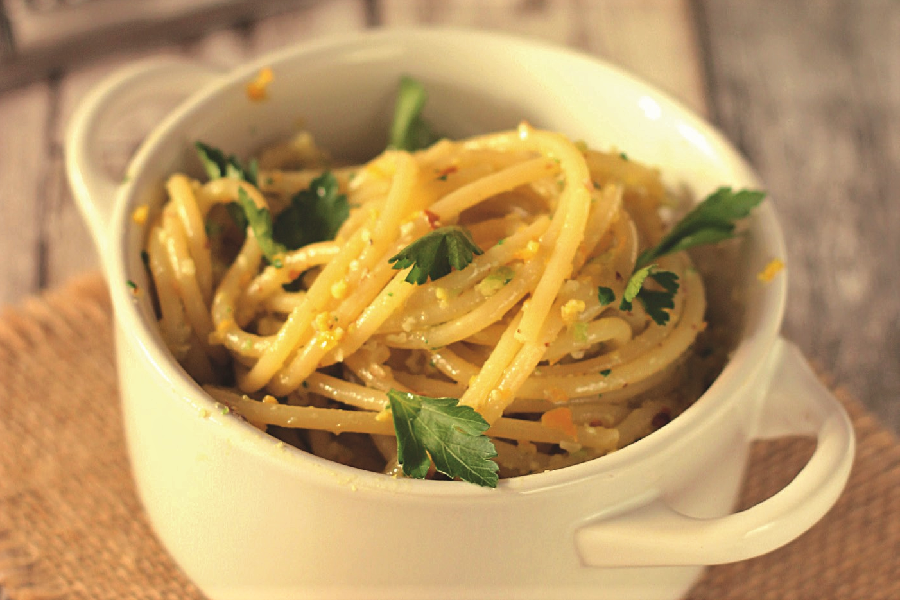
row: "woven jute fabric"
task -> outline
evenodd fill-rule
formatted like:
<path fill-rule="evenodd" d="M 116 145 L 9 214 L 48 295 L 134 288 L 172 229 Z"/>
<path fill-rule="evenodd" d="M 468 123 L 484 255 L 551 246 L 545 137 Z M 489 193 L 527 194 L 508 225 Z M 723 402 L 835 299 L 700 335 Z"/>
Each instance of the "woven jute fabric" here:
<path fill-rule="evenodd" d="M 111 330 L 111 310 L 102 280 L 96 274 L 79 278 L 65 287 L 0 313 L 0 598 L 23 600 L 64 598 L 126 600 L 162 599 L 187 600 L 203 597 L 179 571 L 155 539 L 134 493 L 121 430 Z M 900 441 L 876 422 L 859 403 L 838 390 L 837 394 L 852 416 L 858 438 L 857 459 L 846 491 L 826 517 L 798 540 L 766 556 L 731 565 L 712 567 L 690 593 L 691 600 L 840 599 L 900 599 Z M 755 445 L 741 503 L 748 507 L 772 495 L 797 473 L 815 448 L 809 439 L 792 439 Z"/>

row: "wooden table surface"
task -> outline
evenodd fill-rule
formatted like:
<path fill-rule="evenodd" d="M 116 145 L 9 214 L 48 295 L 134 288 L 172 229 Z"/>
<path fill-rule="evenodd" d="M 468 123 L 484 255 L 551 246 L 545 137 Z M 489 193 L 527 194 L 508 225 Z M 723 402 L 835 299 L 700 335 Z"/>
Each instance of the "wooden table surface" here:
<path fill-rule="evenodd" d="M 0 92 L 0 303 L 13 303 L 98 266 L 93 246 L 73 204 L 63 169 L 63 132 L 71 112 L 81 97 L 104 76 L 132 61 L 158 54 L 186 55 L 225 68 L 286 44 L 347 31 L 418 24 L 445 24 L 506 31 L 567 45 L 619 64 L 662 87 L 717 124 L 757 168 L 781 215 L 789 247 L 790 295 L 784 331 L 812 361 L 860 399 L 895 431 L 900 431 L 900 277 L 896 276 L 900 253 L 900 3 L 895 0 L 391 0 L 305 0 L 276 15 L 247 20 L 201 34 L 188 27 L 130 47 L 120 38 L 114 48 L 83 53 L 91 60 L 69 60 L 55 74 Z M 124 127 L 112 150 L 121 164 L 165 107 L 143 107 L 139 117 Z"/>

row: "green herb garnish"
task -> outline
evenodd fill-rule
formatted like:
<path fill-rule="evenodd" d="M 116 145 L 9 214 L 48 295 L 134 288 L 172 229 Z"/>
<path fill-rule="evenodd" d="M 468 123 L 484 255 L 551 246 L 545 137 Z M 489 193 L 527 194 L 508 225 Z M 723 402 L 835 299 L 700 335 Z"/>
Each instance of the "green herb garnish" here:
<path fill-rule="evenodd" d="M 248 224 L 254 235 L 266 259 L 274 266 L 280 268 L 283 264 L 277 256 L 287 250 L 285 246 L 276 241 L 273 236 L 273 227 L 271 213 L 267 208 L 258 208 L 253 200 L 243 188 L 238 188 L 238 201 Z"/>
<path fill-rule="evenodd" d="M 432 462 L 437 470 L 447 476 L 486 487 L 496 487 L 498 482 L 497 465 L 492 459 L 498 454 L 489 437 L 483 434 L 490 426 L 472 407 L 458 405 L 458 400 L 451 398 L 432 398 L 391 389 L 387 394 L 397 437 L 398 459 L 405 474 L 410 477 L 425 478 Z"/>
<path fill-rule="evenodd" d="M 427 99 L 427 94 L 424 87 L 419 81 L 407 76 L 403 76 L 400 81 L 399 89 L 395 105 L 394 116 L 390 132 L 389 148 L 399 150 L 414 151 L 429 147 L 439 139 L 432 131 L 422 118 L 421 114 Z"/>
<path fill-rule="evenodd" d="M 341 226 L 349 215 L 349 204 L 345 195 L 340 193 L 337 179 L 331 172 L 327 171 L 311 182 L 309 188 L 294 195 L 289 206 L 276 217 L 273 232 L 274 239 L 289 249 L 297 249 L 314 242 L 333 240 Z"/>
<path fill-rule="evenodd" d="M 509 266 L 503 265 L 496 268 L 480 282 L 474 287 L 483 295 L 487 297 L 491 296 L 511 282 L 515 276 L 515 270 Z"/>
<path fill-rule="evenodd" d="M 246 230 L 249 225 L 247 218 L 239 202 L 230 202 L 224 206 L 238 230 L 242 232 Z"/>
<path fill-rule="evenodd" d="M 416 240 L 389 259 L 395 270 L 401 270 L 408 267 L 412 267 L 405 280 L 410 283 L 422 285 L 430 279 L 436 280 L 448 275 L 453 269 L 461 270 L 471 263 L 475 255 L 480 255 L 484 253 L 474 242 L 469 231 L 459 226 L 447 226 L 436 229 Z"/>
<path fill-rule="evenodd" d="M 579 321 L 573 324 L 572 328 L 572 332 L 573 338 L 576 342 L 584 343 L 588 341 L 588 323 Z"/>
<path fill-rule="evenodd" d="M 678 278 L 675 273 L 659 270 L 653 261 L 659 257 L 702 245 L 711 244 L 735 237 L 736 221 L 745 217 L 764 199 L 765 193 L 760 191 L 744 190 L 734 192 L 728 187 L 722 187 L 711 194 L 678 222 L 659 244 L 642 252 L 636 262 L 635 270 L 627 283 L 620 306 L 621 310 L 630 311 L 635 298 L 641 302 L 649 316 L 659 325 L 665 325 L 670 317 L 669 312 L 674 306 L 674 296 L 679 288 Z M 597 292 L 602 306 L 605 299 L 615 300 L 610 289 L 600 287 Z M 650 290 L 643 286 L 649 278 L 661 286 L 662 290 Z"/>
<path fill-rule="evenodd" d="M 343 223 L 349 216 L 349 206 L 346 196 L 340 193 L 338 181 L 331 172 L 327 171 L 312 181 L 308 188 L 299 192 L 292 197 L 291 204 L 274 219 L 268 209 L 257 207 L 247 192 L 241 188 L 238 192 L 238 201 L 227 204 L 226 209 L 237 227 L 242 231 L 250 227 L 267 260 L 277 268 L 283 265 L 277 255 L 286 251 L 300 248 L 311 243 L 333 239 Z M 198 141 L 194 145 L 210 179 L 231 178 L 246 181 L 256 187 L 258 179 L 258 169 L 256 161 L 250 161 L 246 167 L 233 155 L 227 155 L 219 149 Z"/>
<path fill-rule="evenodd" d="M 634 299 L 639 300 L 650 317 L 659 325 L 665 325 L 669 320 L 670 316 L 667 311 L 674 308 L 674 296 L 679 288 L 677 275 L 673 272 L 657 270 L 657 266 L 653 264 L 637 270 L 628 281 L 620 306 L 620 310 L 631 311 Z M 657 282 L 664 289 L 660 290 L 651 290 L 643 286 L 648 278 Z"/>
<path fill-rule="evenodd" d="M 210 180 L 221 178 L 229 178 L 247 181 L 255 186 L 257 185 L 258 171 L 258 163 L 252 159 L 245 168 L 234 155 L 226 155 L 220 150 L 197 140 L 195 144 L 200 159 Z"/>
<path fill-rule="evenodd" d="M 601 306 L 606 306 L 610 304 L 615 301 L 615 293 L 611 288 L 600 286 L 598 289 L 598 300 Z"/>
<path fill-rule="evenodd" d="M 256 161 L 250 161 L 246 167 L 242 165 L 235 155 L 227 155 L 219 149 L 196 140 L 195 145 L 199 157 L 210 180 L 225 178 L 247 181 L 255 186 L 257 184 L 258 168 Z M 239 231 L 245 231 L 249 225 L 248 220 L 240 203 L 232 202 L 226 205 L 226 209 Z"/>
<path fill-rule="evenodd" d="M 695 246 L 715 243 L 734 237 L 735 222 L 749 215 L 750 211 L 764 199 L 765 193 L 760 191 L 744 190 L 734 192 L 728 187 L 722 187 L 711 194 L 680 220 L 659 244 L 642 252 L 637 260 L 636 269 L 642 268 L 661 256 L 681 251 Z"/>

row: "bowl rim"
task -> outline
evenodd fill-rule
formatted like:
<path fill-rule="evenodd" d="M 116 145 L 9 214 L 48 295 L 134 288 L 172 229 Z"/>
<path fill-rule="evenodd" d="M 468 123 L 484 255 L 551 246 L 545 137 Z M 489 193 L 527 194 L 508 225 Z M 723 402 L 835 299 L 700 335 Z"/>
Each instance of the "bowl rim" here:
<path fill-rule="evenodd" d="M 314 477 L 326 484 L 342 486 L 341 480 L 352 480 L 356 489 L 477 498 L 497 497 L 490 490 L 462 482 L 398 479 L 336 463 L 293 447 L 277 448 L 272 437 L 240 419 L 214 411 L 217 405 L 181 367 L 155 334 L 155 324 L 144 318 L 126 286 L 114 282 L 129 280 L 129 243 L 135 225 L 129 217 L 138 198 L 137 177 L 132 176 L 118 189 L 116 207 L 110 222 L 107 273 L 117 326 L 135 342 L 147 367 L 166 382 L 172 396 L 197 413 L 208 411 L 206 419 L 242 450 L 257 455 L 281 468 L 297 470 L 297 461 L 313 466 L 297 476 Z M 221 96 L 234 83 L 256 73 L 261 67 L 324 53 L 363 49 L 382 43 L 408 44 L 425 37 L 434 45 L 454 43 L 510 44 L 520 49 L 545 53 L 558 61 L 577 61 L 600 74 L 625 82 L 654 99 L 664 110 L 704 135 L 711 148 L 732 167 L 743 185 L 760 187 L 760 180 L 748 163 L 718 129 L 670 95 L 629 72 L 598 57 L 555 44 L 504 33 L 448 27 L 410 27 L 343 34 L 302 42 L 265 54 L 226 72 L 223 76 L 189 96 L 156 125 L 137 150 L 127 169 L 128 174 L 139 173 L 164 138 L 182 128 L 190 115 Z M 528 492 L 570 484 L 625 467 L 632 463 L 651 460 L 664 448 L 676 446 L 687 432 L 717 418 L 764 367 L 765 357 L 778 338 L 786 303 L 787 279 L 782 275 L 766 285 L 758 328 L 742 336 L 730 359 L 707 391 L 683 414 L 655 433 L 605 456 L 560 469 L 500 480 L 497 490 Z M 775 257 L 786 258 L 784 237 L 771 198 L 754 212 L 752 230 Z M 702 404 L 704 410 L 690 410 Z"/>

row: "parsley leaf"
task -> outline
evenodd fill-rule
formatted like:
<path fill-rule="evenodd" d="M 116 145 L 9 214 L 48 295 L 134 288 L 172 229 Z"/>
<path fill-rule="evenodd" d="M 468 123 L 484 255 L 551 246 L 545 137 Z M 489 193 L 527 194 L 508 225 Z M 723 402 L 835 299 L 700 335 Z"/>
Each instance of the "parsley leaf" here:
<path fill-rule="evenodd" d="M 273 229 L 273 238 L 288 249 L 297 249 L 311 243 L 332 240 L 349 215 L 349 204 L 346 196 L 340 193 L 337 179 L 330 171 L 326 171 L 311 182 L 308 189 L 300 191 L 292 197 L 290 205 L 276 217 Z"/>
<path fill-rule="evenodd" d="M 715 243 L 734 237 L 735 222 L 749 215 L 750 211 L 762 202 L 765 192 L 749 190 L 732 191 L 731 187 L 721 187 L 706 198 L 679 221 L 658 245 L 647 249 L 638 256 L 634 272 L 628 282 L 620 306 L 620 310 L 631 310 L 635 297 L 641 302 L 648 314 L 658 325 L 665 325 L 671 317 L 667 311 L 674 308 L 674 296 L 679 287 L 677 274 L 667 271 L 658 271 L 656 265 L 652 263 L 658 257 L 688 249 L 695 246 Z M 643 287 L 648 278 L 655 280 L 664 290 L 648 290 Z M 604 288 L 599 288 L 598 297 L 603 304 L 604 297 Z"/>
<path fill-rule="evenodd" d="M 400 270 L 412 266 L 405 280 L 410 283 L 423 284 L 429 280 L 436 280 L 449 274 L 453 269 L 461 270 L 471 263 L 475 255 L 480 255 L 484 253 L 474 242 L 469 231 L 459 226 L 446 226 L 437 229 L 412 242 L 389 260 L 395 270 Z"/>
<path fill-rule="evenodd" d="M 311 182 L 309 188 L 294 195 L 289 206 L 274 219 L 268 209 L 258 208 L 243 188 L 238 190 L 238 201 L 227 204 L 226 209 L 237 227 L 242 231 L 251 228 L 267 260 L 276 267 L 281 267 L 283 262 L 275 256 L 290 249 L 296 249 L 311 243 L 333 239 L 340 227 L 349 215 L 349 204 L 345 195 L 340 194 L 337 180 L 332 173 L 326 171 Z M 233 155 L 227 155 L 219 149 L 198 141 L 194 143 L 200 159 L 210 179 L 229 178 L 246 181 L 254 186 L 258 186 L 258 165 L 254 159 L 245 166 Z"/>
<path fill-rule="evenodd" d="M 275 256 L 286 251 L 285 247 L 273 239 L 273 229 L 271 213 L 267 208 L 258 208 L 252 199 L 243 188 L 238 188 L 238 201 L 249 226 L 252 230 L 257 241 L 267 260 L 276 267 L 280 268 L 282 264 L 281 260 Z"/>
<path fill-rule="evenodd" d="M 403 76 L 400 81 L 398 94 L 395 105 L 394 116 L 390 132 L 389 148 L 400 150 L 413 151 L 429 147 L 439 138 L 430 129 L 421 116 L 427 97 L 424 87 L 419 81 L 407 76 Z"/>
<path fill-rule="evenodd" d="M 644 251 L 638 258 L 636 268 L 644 267 L 660 256 L 675 253 L 695 246 L 715 243 L 734 237 L 735 221 L 748 216 L 751 210 L 763 200 L 765 192 L 742 189 L 734 193 L 730 187 L 721 187 L 710 195 L 680 220 L 658 245 Z"/>
<path fill-rule="evenodd" d="M 678 277 L 674 272 L 668 271 L 657 271 L 655 270 L 650 273 L 650 277 L 660 285 L 664 290 L 673 294 L 677 292 L 679 288 Z"/>
<path fill-rule="evenodd" d="M 200 141 L 196 141 L 194 146 L 210 180 L 222 178 L 229 178 L 246 181 L 257 186 L 258 168 L 255 160 L 251 161 L 247 167 L 242 166 L 235 155 L 227 155 L 219 149 L 208 145 Z M 240 202 L 233 202 L 226 205 L 228 213 L 240 231 L 245 231 L 249 224 Z"/>
<path fill-rule="evenodd" d="M 625 288 L 620 306 L 621 310 L 631 311 L 632 303 L 642 288 L 645 280 L 650 274 L 651 270 L 655 269 L 657 265 L 653 264 L 636 270 L 627 283 Z"/>
<path fill-rule="evenodd" d="M 245 232 L 249 224 L 247 218 L 241 205 L 239 202 L 229 202 L 225 207 L 229 215 L 240 232 Z"/>
<path fill-rule="evenodd" d="M 228 178 L 244 180 L 256 186 L 258 177 L 258 165 L 255 160 L 251 160 L 246 167 L 242 166 L 236 156 L 232 155 L 227 156 L 219 149 L 210 146 L 197 140 L 195 144 L 200 159 L 210 179 Z"/>
<path fill-rule="evenodd" d="M 491 459 L 498 454 L 490 438 L 482 434 L 490 425 L 471 407 L 458 405 L 458 400 L 451 398 L 432 398 L 391 389 L 388 394 L 398 445 L 398 459 L 405 475 L 416 478 L 424 478 L 427 474 L 432 460 L 438 471 L 448 476 L 486 487 L 496 487 L 498 481 L 497 464 Z"/>
<path fill-rule="evenodd" d="M 657 265 L 652 264 L 636 270 L 626 285 L 620 305 L 620 310 L 631 311 L 635 299 L 639 300 L 650 317 L 659 325 L 664 325 L 671 319 L 668 310 L 674 309 L 674 296 L 679 288 L 678 277 L 674 272 L 657 270 Z M 651 290 L 643 287 L 648 278 L 654 279 L 664 290 Z"/>
<path fill-rule="evenodd" d="M 598 300 L 601 307 L 606 306 L 610 304 L 615 301 L 615 294 L 613 290 L 609 287 L 599 286 L 598 289 Z"/>

